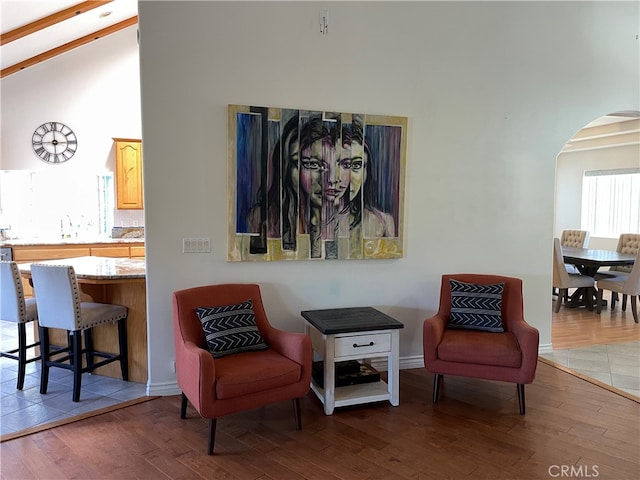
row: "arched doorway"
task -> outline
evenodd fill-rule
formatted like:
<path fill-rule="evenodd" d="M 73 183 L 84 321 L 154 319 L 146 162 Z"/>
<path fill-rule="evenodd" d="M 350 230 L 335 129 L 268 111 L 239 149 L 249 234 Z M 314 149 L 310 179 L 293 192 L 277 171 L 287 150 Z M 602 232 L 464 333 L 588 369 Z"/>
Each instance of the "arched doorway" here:
<path fill-rule="evenodd" d="M 576 132 L 557 155 L 556 170 L 556 190 L 554 236 L 560 236 L 563 229 L 581 229 L 581 211 L 583 174 L 585 170 L 604 170 L 640 167 L 640 111 L 623 111 L 611 113 L 595 119 Z M 599 237 L 592 233 L 589 248 L 615 249 L 617 240 L 615 237 Z"/>
<path fill-rule="evenodd" d="M 640 397 L 640 386 L 637 382 L 637 372 L 632 376 L 619 362 L 640 362 L 640 325 L 634 323 L 630 308 L 622 313 L 619 303 L 614 311 L 605 308 L 600 316 L 584 308 L 568 309 L 563 306 L 558 314 L 552 313 L 552 353 L 540 355 L 586 376 Z M 585 171 L 640 168 L 640 111 L 624 111 L 611 113 L 595 119 L 580 129 L 564 146 L 557 156 L 556 169 L 556 194 L 554 218 L 554 235 L 559 237 L 564 229 L 582 229 L 582 186 Z M 616 250 L 618 234 L 628 232 L 619 232 L 614 236 L 602 236 L 591 234 L 588 248 L 608 250 Z"/>

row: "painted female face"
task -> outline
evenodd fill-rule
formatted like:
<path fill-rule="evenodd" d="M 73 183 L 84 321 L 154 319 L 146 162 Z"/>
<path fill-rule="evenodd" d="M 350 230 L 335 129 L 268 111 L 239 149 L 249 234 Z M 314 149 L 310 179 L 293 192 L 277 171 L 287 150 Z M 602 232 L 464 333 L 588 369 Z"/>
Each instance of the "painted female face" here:
<path fill-rule="evenodd" d="M 350 201 L 354 200 L 361 189 L 363 184 L 366 180 L 366 166 L 368 158 L 364 151 L 363 144 L 353 141 L 350 146 L 348 145 L 343 145 L 342 150 L 343 162 L 349 162 L 350 166 Z"/>
<path fill-rule="evenodd" d="M 294 140 L 289 143 L 288 154 L 289 167 L 288 170 L 289 180 L 294 189 L 295 193 L 298 194 L 300 189 L 299 186 L 299 144 L 298 140 Z"/>
<path fill-rule="evenodd" d="M 338 204 L 349 187 L 351 162 L 349 158 L 343 158 L 342 152 L 338 152 L 336 146 L 328 139 L 321 139 L 313 142 L 310 147 L 301 150 L 300 173 L 300 186 L 309 196 L 311 205 L 315 207 L 323 206 L 323 202 L 327 205 Z"/>

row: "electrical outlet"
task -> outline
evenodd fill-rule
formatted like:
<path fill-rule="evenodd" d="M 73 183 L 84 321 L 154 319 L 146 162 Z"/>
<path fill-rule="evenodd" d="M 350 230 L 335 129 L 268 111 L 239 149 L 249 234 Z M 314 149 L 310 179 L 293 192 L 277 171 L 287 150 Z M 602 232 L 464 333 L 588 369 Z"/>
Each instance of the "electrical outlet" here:
<path fill-rule="evenodd" d="M 209 237 L 199 237 L 197 238 L 183 238 L 183 253 L 207 253 L 211 252 L 211 242 Z"/>

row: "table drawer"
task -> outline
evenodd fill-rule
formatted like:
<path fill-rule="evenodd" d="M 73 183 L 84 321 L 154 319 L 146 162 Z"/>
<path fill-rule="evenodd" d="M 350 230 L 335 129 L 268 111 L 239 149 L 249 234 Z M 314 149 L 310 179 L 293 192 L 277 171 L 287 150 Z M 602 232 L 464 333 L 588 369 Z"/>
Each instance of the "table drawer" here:
<path fill-rule="evenodd" d="M 335 339 L 335 357 L 351 356 L 356 355 L 367 355 L 379 353 L 388 353 L 391 349 L 391 333 L 379 333 L 370 335 L 358 335 L 343 337 L 339 337 Z"/>

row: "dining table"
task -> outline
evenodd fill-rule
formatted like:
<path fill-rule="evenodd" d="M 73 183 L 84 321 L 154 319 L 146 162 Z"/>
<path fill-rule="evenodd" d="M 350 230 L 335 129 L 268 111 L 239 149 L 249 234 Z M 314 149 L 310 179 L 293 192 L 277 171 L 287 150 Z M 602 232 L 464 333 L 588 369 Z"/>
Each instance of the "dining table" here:
<path fill-rule="evenodd" d="M 606 250 L 571 247 L 562 247 L 563 257 L 565 263 L 575 265 L 581 274 L 593 277 L 603 267 L 633 265 L 635 261 L 635 255 L 613 251 Z"/>
<path fill-rule="evenodd" d="M 606 267 L 617 266 L 634 265 L 636 255 L 607 250 L 572 247 L 562 247 L 563 257 L 565 264 L 570 264 L 575 266 L 582 275 L 594 277 L 598 274 L 606 275 L 606 271 L 600 271 L 600 268 Z M 583 287 L 577 289 L 571 296 L 567 305 L 571 308 L 582 306 L 594 305 L 596 300 L 596 289 L 593 287 Z M 586 301 L 588 297 L 590 301 Z"/>

